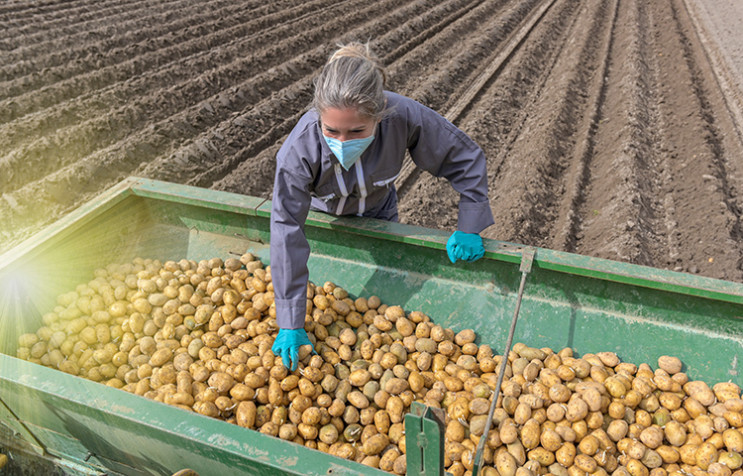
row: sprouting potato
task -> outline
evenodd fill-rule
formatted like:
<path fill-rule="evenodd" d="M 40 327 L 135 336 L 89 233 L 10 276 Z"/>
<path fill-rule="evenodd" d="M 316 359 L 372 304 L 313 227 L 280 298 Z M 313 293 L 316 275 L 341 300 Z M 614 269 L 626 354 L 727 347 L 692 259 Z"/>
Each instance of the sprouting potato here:
<path fill-rule="evenodd" d="M 579 357 L 569 348 L 557 351 L 516 343 L 505 360 L 489 346 L 480 342 L 473 328 L 453 330 L 436 324 L 425 313 L 382 302 L 377 296 L 351 298 L 346 290 L 334 283 L 308 284 L 306 329 L 315 346 L 300 348 L 298 370 L 290 372 L 270 349 L 277 332 L 271 271 L 252 254 L 240 258 L 168 261 L 141 259 L 95 271 L 95 279 L 57 298 L 57 307 L 42 316 L 42 327 L 18 337 L 18 357 L 165 403 L 396 474 L 406 474 L 405 416 L 414 400 L 444 410 L 446 471 L 457 476 L 472 470 L 477 442 L 486 437 L 483 474 L 507 476 L 574 475 L 660 476 L 688 474 L 739 475 L 743 462 L 743 401 L 740 387 L 731 381 L 710 385 L 687 377 L 680 358 L 663 355 L 655 368 L 623 362 L 615 352 L 596 352 Z M 488 435 L 484 434 L 498 373 L 505 365 L 505 377 Z"/>

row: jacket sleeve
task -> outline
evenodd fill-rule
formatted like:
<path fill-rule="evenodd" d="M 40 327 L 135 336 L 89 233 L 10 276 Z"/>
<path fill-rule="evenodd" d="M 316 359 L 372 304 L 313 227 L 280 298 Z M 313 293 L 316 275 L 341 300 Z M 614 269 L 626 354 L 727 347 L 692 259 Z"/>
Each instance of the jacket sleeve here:
<path fill-rule="evenodd" d="M 311 175 L 310 168 L 304 164 L 293 147 L 285 143 L 277 155 L 277 166 L 272 201 L 272 208 L 270 224 L 270 248 L 271 270 L 275 299 L 277 323 L 280 328 L 289 329 L 303 328 L 305 323 L 307 286 L 309 275 L 307 264 L 310 252 L 310 248 L 304 233 L 304 224 L 309 210 Z"/>
<path fill-rule="evenodd" d="M 409 129 L 408 142 L 408 149 L 415 164 L 419 167 L 437 177 L 445 177 L 460 195 L 458 215 L 458 229 L 468 233 L 478 233 L 494 223 L 488 196 L 488 180 L 486 158 L 480 147 L 467 135 L 438 113 L 414 101 L 414 106 L 407 108 Z"/>

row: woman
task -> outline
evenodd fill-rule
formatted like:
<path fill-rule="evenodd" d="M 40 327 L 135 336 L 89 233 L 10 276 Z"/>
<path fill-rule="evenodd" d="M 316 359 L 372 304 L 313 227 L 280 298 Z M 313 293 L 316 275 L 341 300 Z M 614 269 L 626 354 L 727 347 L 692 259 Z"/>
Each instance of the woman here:
<path fill-rule="evenodd" d="M 382 66 L 366 45 L 353 43 L 342 47 L 332 55 L 315 82 L 313 108 L 300 119 L 278 152 L 272 203 L 270 253 L 277 320 L 280 330 L 272 349 L 291 370 L 296 370 L 299 346 L 311 344 L 304 329 L 306 310 L 307 265 L 310 249 L 303 231 L 304 222 L 310 209 L 337 215 L 354 215 L 398 221 L 397 196 L 393 182 L 400 172 L 407 149 L 417 166 L 438 177 L 445 177 L 460 194 L 458 228 L 447 242 L 447 252 L 452 264 L 458 260 L 473 261 L 482 257 L 484 250 L 480 232 L 494 223 L 487 195 L 486 159 L 481 149 L 465 134 L 436 112 L 409 98 L 384 90 L 385 75 Z"/>

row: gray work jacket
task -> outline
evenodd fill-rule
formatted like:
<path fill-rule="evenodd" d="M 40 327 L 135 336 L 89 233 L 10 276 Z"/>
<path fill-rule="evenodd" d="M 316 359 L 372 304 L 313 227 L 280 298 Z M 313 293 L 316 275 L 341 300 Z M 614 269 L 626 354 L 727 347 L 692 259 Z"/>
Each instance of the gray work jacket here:
<path fill-rule="evenodd" d="M 436 112 L 413 100 L 391 92 L 385 92 L 390 113 L 378 124 L 373 141 L 349 171 L 343 169 L 323 138 L 318 112 L 311 110 L 302 116 L 278 152 L 272 202 L 270 245 L 271 272 L 275 296 L 277 323 L 281 328 L 295 329 L 304 327 L 306 311 L 307 261 L 311 252 L 303 230 L 309 208 L 335 215 L 357 215 L 388 219 L 396 215 L 396 199 L 393 182 L 400 173 L 407 149 L 416 166 L 438 177 L 445 177 L 460 195 L 458 219 L 458 229 L 468 233 L 478 233 L 495 222 L 488 201 L 486 159 L 480 147 L 463 132 Z"/>

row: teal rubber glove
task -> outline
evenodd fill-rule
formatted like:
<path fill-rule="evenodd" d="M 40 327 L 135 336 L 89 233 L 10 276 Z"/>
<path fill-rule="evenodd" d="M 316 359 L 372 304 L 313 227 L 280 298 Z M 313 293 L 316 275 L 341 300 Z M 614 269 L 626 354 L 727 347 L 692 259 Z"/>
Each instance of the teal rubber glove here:
<path fill-rule="evenodd" d="M 280 356 L 284 365 L 292 371 L 296 370 L 298 366 L 299 354 L 299 347 L 303 345 L 312 345 L 305 330 L 301 328 L 299 329 L 280 329 L 278 334 L 271 349 L 275 355 Z"/>
<path fill-rule="evenodd" d="M 467 233 L 460 231 L 455 231 L 450 237 L 446 245 L 447 253 L 451 262 L 454 263 L 458 260 L 473 262 L 483 257 L 484 253 L 484 248 L 482 238 L 477 233 Z"/>

